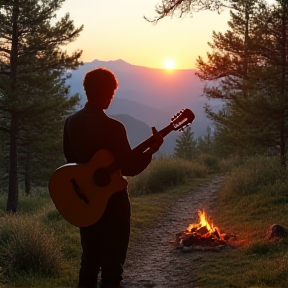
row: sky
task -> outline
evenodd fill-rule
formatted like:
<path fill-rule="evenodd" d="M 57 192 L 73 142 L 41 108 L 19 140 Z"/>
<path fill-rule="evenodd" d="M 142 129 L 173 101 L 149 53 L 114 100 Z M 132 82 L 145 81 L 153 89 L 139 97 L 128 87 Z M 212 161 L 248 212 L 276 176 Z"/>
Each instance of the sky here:
<path fill-rule="evenodd" d="M 229 11 L 225 10 L 219 14 L 214 11 L 202 11 L 187 15 L 183 18 L 171 17 L 164 18 L 154 25 L 145 20 L 143 16 L 153 19 L 156 15 L 155 6 L 159 1 L 153 0 L 66 0 L 58 14 L 59 19 L 64 14 L 68 12 L 76 27 L 84 25 L 84 29 L 76 41 L 63 48 L 69 52 L 79 49 L 83 50 L 82 61 L 86 62 L 90 62 L 96 59 L 103 61 L 117 60 L 121 59 L 133 65 L 155 68 L 165 69 L 166 61 L 170 59 L 175 62 L 175 69 L 192 69 L 196 68 L 196 59 L 200 56 L 206 59 L 207 52 L 211 50 L 207 43 L 212 40 L 212 34 L 213 30 L 217 32 L 224 32 L 228 30 Z"/>

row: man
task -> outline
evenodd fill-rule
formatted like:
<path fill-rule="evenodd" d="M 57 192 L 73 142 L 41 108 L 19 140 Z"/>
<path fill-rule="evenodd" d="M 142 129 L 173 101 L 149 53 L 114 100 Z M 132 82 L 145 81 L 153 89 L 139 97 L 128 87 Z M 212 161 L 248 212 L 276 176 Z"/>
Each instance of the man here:
<path fill-rule="evenodd" d="M 134 176 L 142 172 L 148 165 L 151 162 L 152 154 L 156 152 L 163 143 L 163 139 L 153 126 L 152 130 L 154 141 L 147 150 L 138 152 L 131 150 L 124 125 L 120 122 L 112 118 L 107 116 L 103 110 L 108 108 L 118 87 L 118 82 L 115 76 L 110 70 L 103 68 L 98 68 L 87 73 L 84 78 L 83 84 L 86 94 L 88 100 L 84 108 L 70 116 L 66 119 L 64 127 L 63 144 L 64 154 L 68 163 L 87 163 L 98 150 L 102 149 L 106 149 L 110 151 L 121 168 L 121 172 L 123 176 Z M 121 287 L 123 268 L 129 241 L 130 229 L 130 204 L 127 189 L 114 193 L 110 198 L 103 216 L 94 224 L 88 227 L 80 227 L 80 232 L 82 251 L 78 285 L 79 288 L 95 288 L 97 284 L 97 276 L 100 269 L 102 278 L 100 287 L 105 288 L 116 288 Z"/>

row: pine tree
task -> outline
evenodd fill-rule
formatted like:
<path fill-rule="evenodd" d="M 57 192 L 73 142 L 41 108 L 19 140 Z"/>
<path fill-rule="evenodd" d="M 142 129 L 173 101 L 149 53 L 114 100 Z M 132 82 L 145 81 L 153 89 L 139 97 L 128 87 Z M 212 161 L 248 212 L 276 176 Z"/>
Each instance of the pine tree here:
<path fill-rule="evenodd" d="M 206 154 L 207 153 L 211 153 L 213 148 L 212 138 L 211 127 L 208 126 L 206 135 L 203 136 L 198 138 L 197 141 L 196 147 L 197 151 L 197 154 L 201 154 L 202 153 Z"/>
<path fill-rule="evenodd" d="M 0 50 L 1 54 L 0 87 L 1 91 L 0 104 L 0 110 L 2 122 L 2 131 L 6 130 L 9 135 L 9 186 L 6 210 L 10 212 L 16 212 L 18 203 L 18 152 L 19 144 L 25 143 L 28 138 L 32 139 L 36 135 L 40 136 L 44 129 L 49 129 L 51 119 L 57 119 L 59 125 L 63 117 L 77 102 L 77 97 L 68 98 L 68 89 L 65 85 L 66 69 L 74 69 L 78 67 L 82 51 L 77 51 L 69 55 L 60 49 L 77 38 L 84 27 L 75 28 L 68 14 L 52 25 L 52 21 L 56 17 L 55 13 L 61 6 L 64 0 L 9 0 L 7 5 L 1 6 L 0 23 Z M 38 122 L 44 124 L 41 131 Z M 29 129 L 30 133 L 24 133 Z"/>
<path fill-rule="evenodd" d="M 265 65 L 264 73 L 265 79 L 265 88 L 260 92 L 264 94 L 265 100 L 264 104 L 265 108 L 264 113 L 262 113 L 262 118 L 266 117 L 273 124 L 275 137 L 274 138 L 275 144 L 280 146 L 281 163 L 285 168 L 286 164 L 287 141 L 288 137 L 288 64 L 287 58 L 288 52 L 288 1 L 278 0 L 272 5 L 268 15 L 260 23 L 262 32 L 257 42 L 261 57 Z"/>
<path fill-rule="evenodd" d="M 285 87 L 283 77 L 283 65 L 286 66 L 283 55 L 284 39 L 283 26 L 283 14 L 281 19 L 272 13 L 270 7 L 262 1 L 234 1 L 234 9 L 231 13 L 230 30 L 225 33 L 213 33 L 212 53 L 208 54 L 208 61 L 204 62 L 199 56 L 198 65 L 200 71 L 198 75 L 201 79 L 210 80 L 217 80 L 216 85 L 207 85 L 203 91 L 208 98 L 219 98 L 227 100 L 225 110 L 215 114 L 207 105 L 205 109 L 209 117 L 225 129 L 221 129 L 231 137 L 229 143 L 235 143 L 242 151 L 245 146 L 256 147 L 271 146 L 275 145 L 277 139 L 284 139 L 286 134 L 283 124 L 283 116 L 287 106 L 285 99 L 286 88 L 279 94 L 279 87 Z M 278 22 L 282 23 L 274 30 L 277 37 L 267 33 L 269 27 L 276 27 Z M 285 151 L 285 141 L 282 141 L 282 146 Z M 267 55 L 273 58 L 274 62 L 270 61 Z M 277 59 L 272 55 L 282 55 Z"/>
<path fill-rule="evenodd" d="M 195 145 L 196 147 L 196 141 L 194 141 L 194 132 L 191 131 L 191 127 L 186 127 L 188 128 L 185 128 L 181 135 L 176 139 L 176 144 L 174 150 L 174 155 L 177 157 L 187 160 L 191 160 L 195 157 L 196 151 Z"/>
<path fill-rule="evenodd" d="M 257 51 L 255 51 L 255 39 L 256 21 L 258 21 L 258 15 L 262 13 L 263 5 L 261 0 L 256 1 L 252 0 L 239 0 L 233 2 L 231 12 L 230 10 L 231 19 L 228 23 L 230 29 L 224 33 L 213 31 L 212 38 L 212 42 L 208 43 L 213 51 L 206 54 L 208 59 L 206 63 L 200 55 L 197 60 L 197 66 L 200 71 L 196 74 L 203 80 L 213 81 L 217 80 L 215 84 L 213 82 L 206 85 L 204 91 L 206 97 L 227 100 L 236 100 L 240 97 L 247 97 L 248 90 L 251 91 L 251 88 L 249 80 L 253 73 L 254 69 L 258 67 L 261 59 L 257 59 Z"/>
<path fill-rule="evenodd" d="M 239 141 L 240 135 L 245 136 L 246 130 L 242 131 L 245 126 L 244 120 L 247 115 L 247 105 L 243 105 L 242 98 L 246 100 L 252 88 L 248 79 L 257 65 L 257 57 L 254 57 L 255 53 L 253 44 L 255 36 L 255 20 L 257 13 L 261 12 L 259 1 L 245 0 L 239 1 L 233 1 L 232 5 L 233 9 L 230 11 L 231 19 L 228 23 L 230 29 L 224 33 L 217 33 L 213 30 L 212 42 L 208 43 L 212 49 L 212 53 L 207 53 L 208 59 L 206 62 L 200 56 L 197 60 L 198 74 L 199 78 L 208 81 L 204 89 L 205 96 L 210 99 L 223 99 L 226 103 L 225 110 L 218 113 L 213 112 L 209 105 L 206 105 L 205 110 L 209 118 L 221 126 L 230 127 L 225 130 L 236 131 L 228 134 L 236 139 L 230 139 L 229 143 L 242 143 L 245 141 Z M 231 115 L 237 107 L 236 113 L 246 114 L 239 121 L 231 121 Z M 230 103 L 234 101 L 236 105 Z"/>

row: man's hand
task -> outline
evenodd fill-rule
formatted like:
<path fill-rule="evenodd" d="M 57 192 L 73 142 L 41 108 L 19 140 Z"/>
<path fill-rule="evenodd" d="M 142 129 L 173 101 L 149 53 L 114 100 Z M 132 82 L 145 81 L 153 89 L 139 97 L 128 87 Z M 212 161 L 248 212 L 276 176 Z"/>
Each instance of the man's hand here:
<path fill-rule="evenodd" d="M 159 132 L 157 131 L 155 127 L 152 127 L 153 139 L 154 140 L 152 144 L 150 146 L 148 151 L 146 152 L 153 154 L 158 151 L 160 147 L 163 143 L 163 138 Z"/>

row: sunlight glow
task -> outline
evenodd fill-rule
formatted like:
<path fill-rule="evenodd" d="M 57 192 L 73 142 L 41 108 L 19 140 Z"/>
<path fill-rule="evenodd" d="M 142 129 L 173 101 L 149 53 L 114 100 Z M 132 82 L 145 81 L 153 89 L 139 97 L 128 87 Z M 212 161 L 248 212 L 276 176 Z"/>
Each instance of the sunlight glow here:
<path fill-rule="evenodd" d="M 167 59 L 164 64 L 165 68 L 169 70 L 171 70 L 175 69 L 175 67 L 176 65 L 174 60 L 172 59 Z"/>

